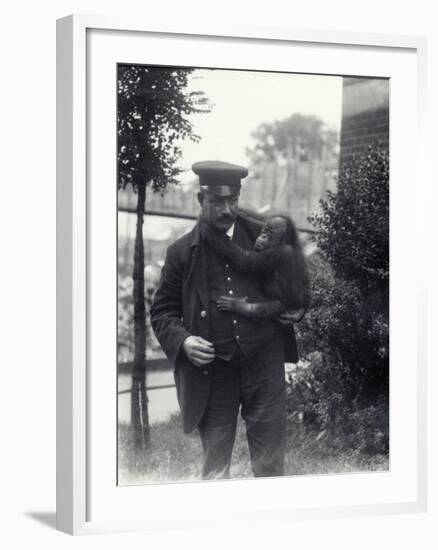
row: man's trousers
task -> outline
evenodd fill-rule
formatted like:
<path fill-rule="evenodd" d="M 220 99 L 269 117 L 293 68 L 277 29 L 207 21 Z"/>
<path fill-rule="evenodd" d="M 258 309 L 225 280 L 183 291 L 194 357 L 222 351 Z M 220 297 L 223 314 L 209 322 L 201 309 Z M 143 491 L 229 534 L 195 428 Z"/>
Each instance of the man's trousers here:
<path fill-rule="evenodd" d="M 285 384 L 283 343 L 280 338 L 276 338 L 262 348 L 252 357 L 246 359 L 238 349 L 230 362 L 217 359 L 211 364 L 212 388 L 205 412 L 198 427 L 203 445 L 204 457 L 202 472 L 202 479 L 229 478 L 232 451 L 236 433 L 237 418 L 240 410 L 245 423 L 252 468 L 254 476 L 279 476 L 284 474 L 285 435 Z"/>

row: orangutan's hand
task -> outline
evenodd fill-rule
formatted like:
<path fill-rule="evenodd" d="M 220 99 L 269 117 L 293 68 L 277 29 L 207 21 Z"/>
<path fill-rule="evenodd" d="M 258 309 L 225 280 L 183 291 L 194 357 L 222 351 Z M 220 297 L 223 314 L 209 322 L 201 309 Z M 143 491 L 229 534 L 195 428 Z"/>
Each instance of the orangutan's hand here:
<path fill-rule="evenodd" d="M 277 318 L 280 324 L 284 326 L 290 326 L 294 324 L 295 323 L 300 321 L 304 315 L 305 311 L 304 309 L 299 309 L 297 310 L 287 311 L 283 313 Z"/>
<path fill-rule="evenodd" d="M 217 301 L 217 308 L 221 311 L 232 311 L 236 313 L 244 314 L 247 307 L 248 306 L 247 297 L 241 298 L 234 298 L 225 296 L 221 296 Z"/>

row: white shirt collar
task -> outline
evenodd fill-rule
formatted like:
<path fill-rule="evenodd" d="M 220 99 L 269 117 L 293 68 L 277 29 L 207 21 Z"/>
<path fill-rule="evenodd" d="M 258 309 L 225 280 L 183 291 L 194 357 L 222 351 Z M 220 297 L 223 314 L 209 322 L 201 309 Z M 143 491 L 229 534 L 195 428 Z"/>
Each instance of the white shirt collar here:
<path fill-rule="evenodd" d="M 231 240 L 233 237 L 235 225 L 235 223 L 233 223 L 231 227 L 226 231 L 226 234 Z"/>

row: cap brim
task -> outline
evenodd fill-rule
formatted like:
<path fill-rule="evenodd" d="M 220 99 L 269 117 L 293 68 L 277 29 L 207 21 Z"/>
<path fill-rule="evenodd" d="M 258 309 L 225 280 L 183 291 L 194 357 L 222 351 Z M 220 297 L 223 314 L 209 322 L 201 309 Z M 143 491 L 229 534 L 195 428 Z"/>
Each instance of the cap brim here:
<path fill-rule="evenodd" d="M 204 191 L 210 194 L 220 197 L 228 197 L 238 195 L 242 186 L 214 185 L 209 186 L 207 185 L 201 187 Z"/>

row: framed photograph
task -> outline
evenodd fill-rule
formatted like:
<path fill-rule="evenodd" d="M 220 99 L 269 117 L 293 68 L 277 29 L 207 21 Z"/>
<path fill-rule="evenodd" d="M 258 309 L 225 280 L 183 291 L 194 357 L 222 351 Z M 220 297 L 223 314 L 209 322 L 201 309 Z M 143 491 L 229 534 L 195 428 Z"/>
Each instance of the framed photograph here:
<path fill-rule="evenodd" d="M 348 34 L 277 29 L 153 29 L 138 22 L 87 16 L 68 16 L 57 25 L 57 527 L 71 534 L 213 525 L 219 516 L 225 522 L 254 521 L 424 511 L 426 507 L 426 425 L 425 304 L 425 266 L 424 87 L 425 42 L 422 38 Z"/>

